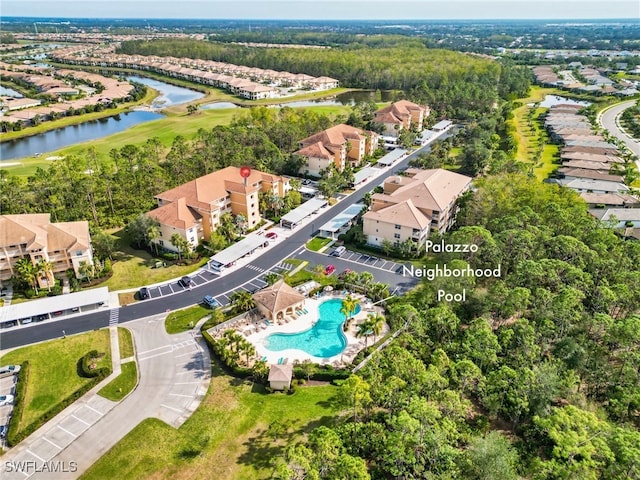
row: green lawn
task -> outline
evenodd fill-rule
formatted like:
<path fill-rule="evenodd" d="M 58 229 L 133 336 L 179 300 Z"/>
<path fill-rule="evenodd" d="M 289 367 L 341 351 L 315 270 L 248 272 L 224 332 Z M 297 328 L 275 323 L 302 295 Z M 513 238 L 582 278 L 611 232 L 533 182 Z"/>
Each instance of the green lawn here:
<path fill-rule="evenodd" d="M 331 400 L 337 387 L 329 386 L 300 387 L 294 395 L 276 394 L 265 394 L 261 386 L 249 384 L 226 375 L 214 364 L 209 393 L 194 414 L 177 430 L 156 419 L 145 420 L 109 451 L 80 478 L 84 480 L 112 479 L 135 480 L 172 478 L 177 480 L 198 478 L 252 480 L 271 478 L 273 471 L 271 460 L 282 455 L 285 445 L 294 443 L 315 427 L 330 423 L 337 412 Z M 286 425 L 286 432 L 275 439 L 266 432 L 274 421 Z"/>
<path fill-rule="evenodd" d="M 127 329 L 122 327 L 118 327 L 118 336 L 120 352 L 120 358 L 123 359 L 131 357 L 134 355 L 134 349 L 133 340 L 131 332 Z"/>
<path fill-rule="evenodd" d="M 178 278 L 191 273 L 207 262 L 209 258 L 204 258 L 198 263 L 190 265 L 171 265 L 159 268 L 151 268 L 157 260 L 145 250 L 136 250 L 131 247 L 122 229 L 112 234 L 116 240 L 116 249 L 112 266 L 113 276 L 99 286 L 107 286 L 112 291 L 122 290 L 165 281 L 174 278 Z"/>
<path fill-rule="evenodd" d="M 328 238 L 316 237 L 313 238 L 313 239 L 308 242 L 306 246 L 310 250 L 314 251 L 318 251 L 323 247 L 330 243 L 332 240 Z"/>
<path fill-rule="evenodd" d="M 211 310 L 201 305 L 195 305 L 195 306 L 172 312 L 168 315 L 165 321 L 165 328 L 168 334 L 174 334 L 189 330 L 194 327 L 199 320 L 208 315 L 211 314 Z"/>
<path fill-rule="evenodd" d="M 78 376 L 78 362 L 82 356 L 92 350 L 107 354 L 98 362 L 98 368 L 105 367 L 111 368 L 110 334 L 107 329 L 94 331 L 20 348 L 3 355 L 0 359 L 0 364 L 19 364 L 26 360 L 30 362 L 30 373 L 25 395 L 25 406 L 21 423 L 21 427 L 27 426 L 56 404 L 93 379 Z"/>
<path fill-rule="evenodd" d="M 108 399 L 116 402 L 121 400 L 133 390 L 137 384 L 138 379 L 136 362 L 132 361 L 121 365 L 122 370 L 120 375 L 113 380 L 99 391 L 98 394 Z"/>

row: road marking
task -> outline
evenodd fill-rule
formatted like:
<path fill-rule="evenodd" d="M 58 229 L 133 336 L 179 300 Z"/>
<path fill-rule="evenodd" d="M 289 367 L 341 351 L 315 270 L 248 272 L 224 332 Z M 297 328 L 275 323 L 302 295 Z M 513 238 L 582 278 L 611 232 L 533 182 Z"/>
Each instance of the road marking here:
<path fill-rule="evenodd" d="M 44 463 L 46 463 L 46 460 L 42 458 L 30 450 L 31 449 L 26 449 L 26 453 L 27 452 L 35 457 L 39 460 Z"/>
<path fill-rule="evenodd" d="M 151 359 L 164 355 L 171 353 L 172 353 L 173 349 L 167 351 L 166 352 L 158 353 L 157 354 L 138 359 L 139 362 L 145 361 Z"/>
<path fill-rule="evenodd" d="M 152 349 L 140 352 L 138 352 L 138 355 L 142 355 L 147 353 L 159 350 L 165 348 L 171 348 L 172 345 L 171 344 L 160 347 L 157 347 Z"/>
<path fill-rule="evenodd" d="M 178 413 L 183 413 L 183 411 L 182 409 L 178 409 L 164 404 L 160 404 L 161 406 L 174 411 Z"/>
<path fill-rule="evenodd" d="M 168 394 L 171 396 L 185 397 L 188 398 L 193 398 L 193 396 L 191 395 L 179 394 L 173 393 Z"/>
<path fill-rule="evenodd" d="M 189 355 L 193 355 L 195 353 L 193 352 L 189 352 L 179 355 L 175 356 L 175 358 L 178 358 Z"/>
<path fill-rule="evenodd" d="M 77 435 L 76 435 L 63 427 L 61 425 L 57 425 L 57 427 L 70 435 L 75 438 L 77 438 Z"/>
<path fill-rule="evenodd" d="M 41 437 L 50 444 L 57 448 L 57 449 L 62 450 L 62 448 L 50 440 L 45 436 Z"/>
<path fill-rule="evenodd" d="M 84 405 L 84 406 L 97 413 L 102 416 L 103 414 L 101 412 L 87 404 Z"/>
<path fill-rule="evenodd" d="M 70 416 L 72 417 L 88 426 L 89 426 L 93 425 L 79 418 L 73 414 Z"/>

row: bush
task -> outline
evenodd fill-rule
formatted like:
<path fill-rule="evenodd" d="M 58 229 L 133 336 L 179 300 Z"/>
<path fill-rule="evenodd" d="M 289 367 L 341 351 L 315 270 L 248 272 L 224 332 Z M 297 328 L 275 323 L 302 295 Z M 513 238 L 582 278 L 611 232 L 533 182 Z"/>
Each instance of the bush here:
<path fill-rule="evenodd" d="M 164 251 L 160 253 L 160 257 L 165 260 L 174 261 L 176 261 L 178 258 L 178 254 L 176 253 Z"/>
<path fill-rule="evenodd" d="M 14 405 L 8 428 L 6 439 L 9 446 L 15 446 L 23 437 L 19 437 L 19 428 L 22 417 L 22 414 L 25 406 L 24 401 L 26 391 L 26 387 L 28 382 L 30 365 L 28 361 L 24 361 L 21 365 L 21 369 L 18 376 L 14 397 Z"/>
<path fill-rule="evenodd" d="M 208 332 L 204 331 L 202 333 L 212 353 L 227 373 L 239 378 L 247 378 L 253 375 L 253 370 L 245 367 L 240 367 L 236 364 L 231 362 L 227 362 L 224 355 L 222 355 L 222 347 L 219 342 L 213 339 Z"/>
<path fill-rule="evenodd" d="M 35 295 L 35 290 L 31 288 L 30 288 L 26 290 L 25 290 L 24 294 L 27 299 L 30 299 L 34 297 Z"/>
<path fill-rule="evenodd" d="M 91 366 L 92 360 L 101 357 L 97 350 L 92 350 L 86 354 L 79 360 L 78 369 L 78 374 L 83 377 L 90 378 L 100 378 L 100 380 L 107 377 L 110 373 L 110 369 L 105 367 L 98 369 L 92 369 Z"/>
<path fill-rule="evenodd" d="M 110 259 L 108 258 L 107 258 L 104 263 L 104 268 L 103 266 L 102 274 L 105 275 L 111 272 L 112 268 L 112 264 Z"/>

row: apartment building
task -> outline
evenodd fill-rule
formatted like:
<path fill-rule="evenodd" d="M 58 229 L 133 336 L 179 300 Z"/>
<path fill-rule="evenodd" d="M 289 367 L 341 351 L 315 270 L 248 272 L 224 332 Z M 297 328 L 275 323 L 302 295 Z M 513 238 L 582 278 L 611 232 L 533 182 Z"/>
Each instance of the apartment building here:
<path fill-rule="evenodd" d="M 338 171 L 343 171 L 348 161 L 353 168 L 364 161 L 365 156 L 373 154 L 378 147 L 379 134 L 344 124 L 340 124 L 301 140 L 299 150 L 293 153 L 304 158 L 306 163 L 300 168 L 300 173 L 317 177 L 321 177 L 323 171 L 333 164 Z"/>
<path fill-rule="evenodd" d="M 423 246 L 432 231 L 443 233 L 452 226 L 457 212 L 455 204 L 457 198 L 471 187 L 472 178 L 442 169 L 423 170 L 419 169 L 408 169 L 405 176 L 392 176 L 385 180 L 383 193 L 373 195 L 370 210 L 363 217 L 363 232 L 367 238 L 367 243 L 376 246 L 381 246 L 383 241 L 387 240 L 396 245 L 409 239 Z"/>
<path fill-rule="evenodd" d="M 423 130 L 423 122 L 429 114 L 430 110 L 428 106 L 421 106 L 407 100 L 401 100 L 379 110 L 374 113 L 374 121 L 384 125 L 384 136 L 397 137 L 402 129 L 408 129 L 413 126 L 418 131 Z"/>
<path fill-rule="evenodd" d="M 244 179 L 240 173 L 241 168 L 230 166 L 156 195 L 159 207 L 145 214 L 160 223 L 160 238 L 156 241 L 160 247 L 170 250 L 177 250 L 170 242 L 171 235 L 178 233 L 194 247 L 203 239 L 208 240 L 220 223 L 220 217 L 227 212 L 235 216 L 241 214 L 246 218 L 246 229 L 253 229 L 261 220 L 258 192 L 268 192 L 284 197 L 290 188 L 288 178 L 253 170 L 248 178 Z"/>
<path fill-rule="evenodd" d="M 50 223 L 50 213 L 38 214 L 0 215 L 0 280 L 9 280 L 15 273 L 15 265 L 21 258 L 27 258 L 36 266 L 41 260 L 50 263 L 52 268 L 49 272 L 41 271 L 38 275 L 38 282 L 41 288 L 53 285 L 55 276 L 64 273 L 71 268 L 79 278 L 83 276 L 81 272 L 83 264 L 93 265 L 93 256 L 88 221 Z"/>

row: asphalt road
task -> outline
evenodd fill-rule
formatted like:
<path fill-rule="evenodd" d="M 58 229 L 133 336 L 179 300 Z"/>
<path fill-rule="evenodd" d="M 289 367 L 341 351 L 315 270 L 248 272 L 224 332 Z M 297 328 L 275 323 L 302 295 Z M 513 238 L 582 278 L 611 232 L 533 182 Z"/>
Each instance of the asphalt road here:
<path fill-rule="evenodd" d="M 293 235 L 275 245 L 250 263 L 255 269 L 245 267 L 219 277 L 210 272 L 211 281 L 184 291 L 141 302 L 80 316 L 48 322 L 24 328 L 1 331 L 0 346 L 3 350 L 61 337 L 63 331 L 69 335 L 107 327 L 116 317 L 119 324 L 200 303 L 205 294 L 216 296 L 235 290 L 258 276 L 260 270 L 265 271 L 270 270 L 283 260 L 298 255 L 313 262 L 335 264 L 338 270 L 348 268 L 355 271 L 369 271 L 374 274 L 377 281 L 390 284 L 390 292 L 397 287 L 408 288 L 412 280 L 403 276 L 360 264 L 356 264 L 331 257 L 330 262 L 326 256 L 305 251 L 304 245 L 323 224 L 348 207 L 361 200 L 365 193 L 376 186 L 399 169 L 406 168 L 410 160 L 421 153 L 429 151 L 430 146 L 426 145 L 396 164 L 389 170 L 369 181 L 368 186 L 354 193 L 316 217 L 312 223 L 298 228 Z M 447 138 L 450 134 L 444 134 L 435 141 Z"/>
<path fill-rule="evenodd" d="M 619 127 L 618 118 L 621 113 L 628 108 L 636 104 L 636 100 L 632 100 L 617 104 L 603 112 L 599 119 L 601 125 L 613 135 L 625 143 L 625 144 L 636 156 L 640 157 L 640 143 L 629 136 Z"/>

